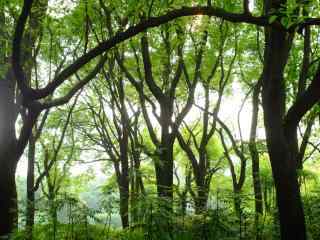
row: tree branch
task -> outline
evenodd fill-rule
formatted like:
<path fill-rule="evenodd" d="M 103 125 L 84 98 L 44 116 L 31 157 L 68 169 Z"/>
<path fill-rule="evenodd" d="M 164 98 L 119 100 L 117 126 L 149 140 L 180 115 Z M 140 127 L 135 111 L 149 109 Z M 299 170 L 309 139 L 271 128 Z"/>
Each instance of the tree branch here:
<path fill-rule="evenodd" d="M 316 73 L 311 83 L 307 89 L 298 97 L 296 101 L 291 107 L 288 111 L 285 117 L 284 122 L 285 129 L 290 132 L 292 129 L 297 127 L 299 123 L 302 118 L 313 106 L 319 102 L 320 98 L 320 65 L 319 65 Z"/>
<path fill-rule="evenodd" d="M 197 15 L 202 15 L 213 16 L 224 19 L 231 22 L 238 23 L 248 23 L 263 26 L 271 25 L 268 23 L 268 18 L 264 16 L 256 17 L 244 14 L 232 13 L 226 11 L 220 8 L 207 6 L 189 7 L 183 7 L 179 9 L 172 10 L 161 16 L 148 18 L 122 32 L 119 32 L 109 39 L 100 43 L 94 48 L 84 54 L 67 67 L 56 76 L 53 81 L 48 83 L 44 88 L 38 89 L 34 89 L 28 86 L 27 83 L 25 74 L 21 65 L 21 46 L 22 38 L 26 23 L 31 10 L 33 0 L 25 0 L 23 6 L 21 15 L 19 16 L 14 35 L 12 54 L 12 64 L 18 85 L 24 97 L 29 101 L 44 98 L 50 95 L 68 78 L 76 72 L 83 66 L 96 57 L 102 54 L 116 45 L 125 41 L 150 28 L 156 27 L 160 25 L 181 17 Z M 273 25 L 277 25 L 276 21 Z"/>

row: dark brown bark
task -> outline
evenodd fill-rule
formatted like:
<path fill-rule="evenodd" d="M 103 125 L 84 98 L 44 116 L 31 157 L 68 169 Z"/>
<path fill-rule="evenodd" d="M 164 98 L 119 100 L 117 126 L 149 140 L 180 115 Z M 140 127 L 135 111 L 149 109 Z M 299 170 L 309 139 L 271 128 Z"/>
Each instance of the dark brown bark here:
<path fill-rule="evenodd" d="M 34 189 L 35 175 L 34 171 L 35 163 L 35 153 L 36 141 L 33 135 L 31 135 L 29 140 L 28 159 L 27 181 L 27 198 L 26 219 L 26 239 L 28 240 L 32 240 L 32 235 L 34 222 L 35 214 L 35 194 Z"/>
<path fill-rule="evenodd" d="M 130 205 L 131 222 L 134 224 L 138 223 L 139 211 L 144 210 L 138 208 L 139 205 L 137 204 L 142 197 L 146 195 L 145 191 L 142 177 L 140 167 L 142 150 L 141 149 L 142 140 L 140 139 L 141 135 L 139 128 L 139 124 L 140 110 L 134 110 L 133 105 L 129 104 L 131 110 L 134 114 L 134 119 L 132 123 L 131 123 L 129 127 L 130 149 L 130 167 L 132 170 L 131 182 Z"/>
<path fill-rule="evenodd" d="M 0 226 L 0 237 L 7 235 L 14 229 L 17 223 L 17 197 L 15 181 L 15 175 L 16 165 L 19 157 L 17 154 L 17 140 L 15 136 L 15 122 L 17 113 L 15 113 L 16 106 L 14 102 L 14 82 L 9 71 L 5 78 L 0 79 L 0 151 L 0 207 L 1 211 Z"/>
<path fill-rule="evenodd" d="M 12 153 L 4 152 L 0 153 L 0 207 L 1 211 L 0 226 L 0 237 L 8 236 L 17 226 L 18 215 L 17 208 L 17 196 L 15 180 L 15 175 L 16 165 L 17 159 L 14 152 L 14 148 L 10 148 L 10 146 L 6 145 L 6 150 L 8 150 Z"/>
<path fill-rule="evenodd" d="M 207 164 L 207 160 L 206 151 L 199 151 L 199 163 L 198 162 L 188 142 L 185 142 L 183 138 L 180 133 L 177 136 L 177 138 L 181 147 L 186 153 L 189 160 L 192 166 L 193 175 L 195 176 L 196 189 L 196 193 L 194 193 L 195 211 L 198 215 L 202 213 L 207 210 L 207 202 L 209 193 L 209 189 L 211 181 L 211 177 L 214 172 L 212 169 L 209 169 L 209 165 Z M 202 163 L 205 162 L 205 164 Z"/>
<path fill-rule="evenodd" d="M 119 189 L 120 203 L 120 214 L 122 226 L 123 230 L 124 229 L 129 227 L 129 184 L 125 181 L 123 181 L 120 185 Z"/>
<path fill-rule="evenodd" d="M 258 226 L 259 222 L 259 216 L 263 214 L 263 207 L 262 192 L 260 174 L 259 152 L 258 152 L 256 144 L 256 133 L 258 120 L 259 106 L 259 98 L 261 87 L 261 81 L 258 81 L 258 82 L 254 88 L 253 92 L 252 101 L 252 108 L 253 106 L 252 115 L 251 126 L 249 144 L 249 149 L 251 157 L 252 165 L 252 175 L 254 192 L 255 200 L 255 212 L 256 214 L 255 218 L 256 226 Z"/>
<path fill-rule="evenodd" d="M 302 140 L 300 145 L 299 150 L 297 157 L 297 168 L 300 170 L 302 170 L 306 151 L 309 141 L 310 137 L 311 137 L 312 129 L 315 123 L 316 119 L 316 115 L 314 114 L 315 115 L 307 119 L 306 128 L 304 133 L 302 137 Z"/>
<path fill-rule="evenodd" d="M 114 166 L 116 173 L 119 192 L 120 201 L 119 206 L 120 212 L 119 210 L 122 226 L 124 229 L 128 227 L 129 227 L 129 178 L 128 163 L 128 159 L 123 156 L 118 159 L 114 160 Z"/>
<path fill-rule="evenodd" d="M 164 139 L 162 143 L 159 147 L 158 150 L 159 162 L 156 162 L 155 165 L 157 184 L 157 189 L 159 197 L 163 198 L 168 201 L 169 204 L 172 203 L 173 197 L 173 188 L 172 190 L 173 184 L 173 143 L 172 139 Z"/>
<path fill-rule="evenodd" d="M 277 203 L 279 212 L 281 235 L 281 239 L 286 240 L 306 240 L 306 233 L 305 222 L 296 169 L 294 154 L 288 143 L 288 137 L 285 133 L 283 122 L 285 110 L 285 86 L 283 76 L 289 53 L 293 36 L 281 30 L 266 28 L 266 44 L 264 60 L 264 65 L 262 77 L 262 95 L 267 142 L 268 151 L 271 163 L 277 196 Z M 279 7 L 279 5 L 275 5 L 274 7 Z"/>
<path fill-rule="evenodd" d="M 159 197 L 166 199 L 171 203 L 173 199 L 173 194 L 172 190 L 173 184 L 173 149 L 174 137 L 170 132 L 170 128 L 172 123 L 173 111 L 173 99 L 165 94 L 162 90 L 156 83 L 153 77 L 152 65 L 150 57 L 149 48 L 148 38 L 146 35 L 141 38 L 141 49 L 143 60 L 143 64 L 145 75 L 145 81 L 148 87 L 160 105 L 160 110 L 159 123 L 161 127 L 161 135 L 159 143 L 157 147 L 156 154 L 158 156 L 158 160 L 155 161 L 155 168 L 157 183 L 157 189 Z M 170 88 L 174 90 L 175 92 L 175 88 Z M 166 81 L 170 81 L 167 78 Z M 180 75 L 178 79 L 179 81 Z"/>
<path fill-rule="evenodd" d="M 0 156 L 0 207 L 1 211 L 0 226 L 0 237 L 10 234 L 17 225 L 17 218 L 18 214 L 17 209 L 17 197 L 15 179 L 15 173 L 18 160 L 20 156 L 17 150 L 17 140 L 15 136 L 15 122 L 17 113 L 15 113 L 16 106 L 14 102 L 14 88 L 13 90 L 14 83 L 9 72 L 6 78 L 0 80 Z"/>
<path fill-rule="evenodd" d="M 308 142 L 310 137 L 315 118 L 314 116 L 309 117 L 304 135 L 302 137 L 302 141 L 299 149 L 298 144 L 298 134 L 297 128 L 298 124 L 291 127 L 291 129 L 287 130 L 287 135 L 289 135 L 291 148 L 295 155 L 297 169 L 303 170 L 303 161 Z M 311 54 L 311 30 L 309 25 L 304 28 L 304 39 L 303 58 L 301 66 L 299 79 L 298 84 L 298 91 L 296 95 L 297 99 L 302 98 L 307 88 L 307 80 L 309 71 Z M 308 14 L 304 10 L 304 15 Z"/>
<path fill-rule="evenodd" d="M 16 166 L 26 146 L 33 126 L 39 113 L 38 105 L 32 103 L 27 111 L 20 106 L 21 100 L 19 93 L 16 92 L 16 81 L 13 76 L 13 72 L 6 56 L 1 56 L 1 64 L 6 65 L 4 69 L 8 69 L 5 77 L 0 76 L 0 159 L 1 171 L 5 171 L 1 175 L 1 182 L 0 193 L 1 199 L 0 204 L 0 208 L 3 213 L 0 222 L 0 237 L 8 234 L 14 230 L 17 220 L 17 195 L 15 187 L 15 176 Z M 31 30 L 24 39 L 28 46 L 24 46 L 21 54 L 22 62 L 28 75 L 30 75 L 31 69 L 31 65 L 26 63 L 26 58 L 31 58 L 31 48 L 37 37 L 37 33 L 31 34 Z M 21 131 L 17 140 L 15 126 L 18 114 L 20 110 L 23 121 Z M 29 29 L 35 30 L 35 28 L 39 28 L 38 24 L 39 16 L 32 16 Z M 9 39 L 5 39 L 5 35 L 1 36 L 3 42 L 9 42 Z M 3 23 L 6 22 L 6 15 L 1 15 L 4 19 Z M 27 83 L 30 84 L 30 76 Z M 3 53 L 6 54 L 7 50 Z"/>
<path fill-rule="evenodd" d="M 125 97 L 124 92 L 123 79 L 121 78 L 118 84 L 118 90 L 120 107 L 119 109 L 121 117 L 120 121 L 121 121 L 122 132 L 120 136 L 120 153 L 121 169 L 120 202 L 120 211 L 122 220 L 122 224 L 123 228 L 129 227 L 129 148 L 129 128 L 130 122 L 127 110 L 125 103 Z"/>
<path fill-rule="evenodd" d="M 115 162 L 114 163 L 114 167 L 116 172 L 117 180 L 118 185 L 120 202 L 119 203 L 119 212 L 123 229 L 129 227 L 129 180 L 128 171 L 122 172 L 120 169 L 119 163 Z M 121 161 L 121 165 L 123 164 L 125 165 L 124 161 L 126 161 L 123 159 L 119 161 Z"/>
<path fill-rule="evenodd" d="M 16 190 L 15 177 L 16 167 L 19 160 L 27 143 L 29 137 L 31 133 L 31 130 L 35 123 L 38 114 L 37 110 L 36 113 L 29 109 L 29 114 L 26 118 L 22 130 L 20 137 L 17 141 L 15 138 L 15 133 L 13 132 L 2 131 L 0 137 L 1 141 L 0 158 L 1 177 L 0 186 L 0 208 L 4 210 L 0 221 L 0 236 L 7 235 L 13 231 L 16 225 L 17 221 L 17 195 Z M 1 122 L 1 121 L 5 119 L 0 119 L 1 124 L 1 128 L 4 127 L 8 127 L 10 130 L 10 124 L 14 126 L 15 120 L 11 119 L 9 123 Z M 2 104 L 0 104 L 0 111 L 4 111 L 1 113 L 6 113 L 5 109 Z M 9 111 L 7 116 L 10 116 L 12 113 L 12 107 Z M 1 103 L 7 103 L 7 99 L 6 100 Z M 0 91 L 3 90 L 0 86 Z M 4 94 L 0 96 L 7 96 Z"/>

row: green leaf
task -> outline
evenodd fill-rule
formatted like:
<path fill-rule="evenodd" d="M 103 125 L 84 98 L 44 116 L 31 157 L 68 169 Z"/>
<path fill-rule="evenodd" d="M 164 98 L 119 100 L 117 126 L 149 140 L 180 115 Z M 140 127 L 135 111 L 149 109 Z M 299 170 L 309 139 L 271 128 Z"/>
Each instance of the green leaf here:
<path fill-rule="evenodd" d="M 285 18 L 281 18 L 281 24 L 286 28 L 288 28 L 288 26 L 290 23 L 288 18 L 284 17 Z"/>
<path fill-rule="evenodd" d="M 271 24 L 276 21 L 276 19 L 279 17 L 277 15 L 273 15 L 269 17 L 269 22 L 268 20 L 269 24 Z"/>

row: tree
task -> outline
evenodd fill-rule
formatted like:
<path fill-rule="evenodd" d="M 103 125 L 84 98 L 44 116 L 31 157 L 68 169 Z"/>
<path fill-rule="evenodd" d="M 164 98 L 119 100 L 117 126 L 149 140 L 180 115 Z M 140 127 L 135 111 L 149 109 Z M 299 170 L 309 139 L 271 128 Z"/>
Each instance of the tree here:
<path fill-rule="evenodd" d="M 10 232 L 17 222 L 17 211 L 15 179 L 15 170 L 20 156 L 28 140 L 25 134 L 35 121 L 35 116 L 32 114 L 28 114 L 27 110 L 21 104 L 21 97 L 20 93 L 16 91 L 16 82 L 13 75 L 13 71 L 12 67 L 9 63 L 11 52 L 4 47 L 3 51 L 1 56 L 4 72 L 1 72 L 1 84 L 0 89 L 1 95 L 0 112 L 1 110 L 0 139 L 1 148 L 0 155 L 1 177 L 0 190 L 1 194 L 0 201 L 0 207 L 4 210 L 3 215 L 0 221 L 0 236 L 5 235 Z M 26 73 L 26 84 L 30 84 L 32 72 L 34 65 L 33 60 L 37 54 L 35 50 L 37 41 L 41 31 L 42 24 L 41 19 L 45 13 L 47 5 L 47 1 L 38 1 L 34 8 L 30 14 L 30 24 L 23 39 L 24 43 L 22 50 L 22 60 Z M 1 39 L 5 47 L 9 44 L 10 29 L 5 29 L 5 27 L 10 28 L 9 24 L 1 27 L 3 32 Z M 1 14 L 4 23 L 8 23 L 15 17 L 6 12 L 5 6 L 1 3 Z M 15 124 L 19 114 L 21 114 L 23 125 L 19 139 L 16 138 L 16 128 Z"/>
<path fill-rule="evenodd" d="M 281 235 L 282 239 L 306 239 L 305 222 L 297 175 L 297 166 L 296 162 L 297 156 L 297 144 L 296 137 L 298 125 L 301 119 L 319 100 L 318 90 L 316 90 L 319 86 L 319 68 L 313 78 L 310 85 L 289 109 L 286 114 L 285 109 L 286 98 L 285 89 L 286 80 L 284 77 L 285 68 L 288 61 L 292 44 L 294 37 L 294 33 L 285 31 L 285 29 L 278 29 L 265 27 L 265 42 L 264 63 L 262 75 L 262 100 L 264 112 L 264 119 L 266 131 L 267 143 L 277 195 L 277 199 L 281 228 Z M 266 14 L 273 9 L 277 11 L 281 10 L 282 5 L 287 1 L 272 1 L 266 5 Z"/>
<path fill-rule="evenodd" d="M 127 108 L 127 101 L 125 97 L 124 80 L 122 75 L 116 75 L 111 62 L 108 74 L 104 69 L 104 80 L 102 84 L 102 91 L 98 84 L 93 84 L 92 87 L 98 98 L 96 103 L 92 100 L 87 102 L 91 118 L 93 119 L 93 124 L 96 134 L 92 133 L 92 129 L 90 130 L 82 129 L 84 135 L 94 142 L 94 143 L 103 148 L 113 164 L 118 186 L 120 199 L 120 214 L 123 228 L 127 228 L 129 225 L 129 185 L 130 181 L 129 174 L 129 141 L 130 127 L 132 124 Z M 111 111 L 111 118 L 110 120 L 107 111 Z"/>
<path fill-rule="evenodd" d="M 49 112 L 49 110 L 47 110 L 42 117 L 41 121 L 39 125 L 40 126 L 35 126 L 33 131 L 31 135 L 30 135 L 28 147 L 28 159 L 27 182 L 27 196 L 26 219 L 26 231 L 27 239 L 32 239 L 32 234 L 35 217 L 35 195 L 36 189 L 34 189 L 35 181 L 35 174 L 36 152 L 36 144 L 41 134 L 48 116 Z"/>
<path fill-rule="evenodd" d="M 213 147 L 214 141 L 212 141 L 214 135 L 216 131 L 217 118 L 221 105 L 222 99 L 228 84 L 231 78 L 233 67 L 237 54 L 237 41 L 236 36 L 234 40 L 235 44 L 233 46 L 233 41 L 231 40 L 229 26 L 223 22 L 218 22 L 218 33 L 213 30 L 211 38 L 219 39 L 218 45 L 214 45 L 214 39 L 209 42 L 214 46 L 210 50 L 218 57 L 213 61 L 204 61 L 205 64 L 212 65 L 208 72 L 204 71 L 201 67 L 197 70 L 201 81 L 200 83 L 204 93 L 204 107 L 196 105 L 199 109 L 203 111 L 201 119 L 201 131 L 196 130 L 197 126 L 191 127 L 186 123 L 184 121 L 184 126 L 188 133 L 188 140 L 186 141 L 181 133 L 178 134 L 178 140 L 181 147 L 187 155 L 193 168 L 193 174 L 195 178 L 195 182 L 197 187 L 197 195 L 195 198 L 195 204 L 196 212 L 200 213 L 206 210 L 207 203 L 212 175 L 219 169 L 219 160 L 212 166 L 212 156 L 210 156 L 210 151 Z M 213 92 L 214 90 L 218 95 L 212 114 L 210 111 Z M 230 48 L 234 48 L 234 52 L 230 58 L 222 56 Z M 226 62 L 229 66 L 227 70 L 225 66 Z M 200 139 L 195 136 L 199 134 L 201 135 Z M 207 50 L 205 55 L 209 54 L 209 50 Z M 218 37 L 215 36 L 219 33 Z"/>
<path fill-rule="evenodd" d="M 156 147 L 155 155 L 158 156 L 158 160 L 154 161 L 157 180 L 157 188 L 159 196 L 166 198 L 171 202 L 173 198 L 173 146 L 177 135 L 177 131 L 183 119 L 190 109 L 192 105 L 195 88 L 198 80 L 196 73 L 193 80 L 190 80 L 184 64 L 182 46 L 184 40 L 180 40 L 182 43 L 178 43 L 177 50 L 173 49 L 171 41 L 174 36 L 183 35 L 178 29 L 176 34 L 172 33 L 167 26 L 159 36 L 163 39 L 164 45 L 157 51 L 165 51 L 164 74 L 157 76 L 152 70 L 152 66 L 149 42 L 147 34 L 143 35 L 140 42 L 142 59 L 143 63 L 144 76 L 142 76 L 139 62 L 138 53 L 134 52 L 136 59 L 136 63 L 138 67 L 138 80 L 136 80 L 133 74 L 129 72 L 122 59 L 121 60 L 118 52 L 117 57 L 117 62 L 125 75 L 135 88 L 138 93 L 143 114 L 149 133 L 153 143 Z M 177 87 L 183 77 L 186 83 L 187 95 L 186 103 L 173 119 L 175 113 L 174 109 Z M 157 120 L 160 126 L 160 133 L 158 138 L 155 128 L 150 119 L 149 113 L 146 106 L 146 101 L 151 104 L 154 116 Z M 155 111 L 156 106 L 145 93 L 143 82 L 145 83 L 160 108 L 159 116 Z M 179 59 L 177 63 L 173 64 L 170 58 L 175 55 Z M 158 82 L 162 83 L 159 87 Z"/>

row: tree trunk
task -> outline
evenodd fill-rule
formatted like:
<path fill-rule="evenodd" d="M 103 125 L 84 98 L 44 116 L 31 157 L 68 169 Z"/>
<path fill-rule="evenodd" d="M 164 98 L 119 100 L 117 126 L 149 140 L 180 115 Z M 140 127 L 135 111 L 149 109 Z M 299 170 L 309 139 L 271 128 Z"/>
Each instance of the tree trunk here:
<path fill-rule="evenodd" d="M 266 44 L 263 74 L 263 86 L 262 93 L 264 113 L 264 119 L 266 131 L 267 145 L 272 168 L 277 196 L 277 203 L 279 212 L 281 237 L 282 240 L 306 240 L 306 232 L 304 215 L 297 176 L 295 159 L 287 140 L 284 129 L 283 122 L 285 107 L 285 86 L 283 76 L 285 67 L 287 62 L 292 40 L 292 35 L 283 31 L 276 29 L 266 29 Z"/>
<path fill-rule="evenodd" d="M 0 156 L 0 207 L 1 211 L 0 224 L 0 238 L 2 238 L 9 235 L 17 226 L 18 215 L 17 196 L 15 178 L 16 165 L 17 159 L 11 155 L 15 155 L 11 153 L 1 153 Z M 9 146 L 6 150 L 10 149 Z M 2 147 L 7 147 L 6 145 Z"/>
<path fill-rule="evenodd" d="M 253 158 L 252 165 L 252 170 L 253 184 L 255 199 L 255 211 L 256 215 L 262 215 L 263 213 L 263 207 L 262 192 L 260 176 L 260 172 L 259 159 L 257 158 Z"/>
<path fill-rule="evenodd" d="M 281 160 L 278 155 L 278 158 L 274 157 L 273 161 L 278 161 L 280 162 L 277 166 L 273 166 L 273 168 L 277 197 L 277 201 L 279 212 L 280 220 L 281 240 L 306 240 L 306 234 L 304 214 L 300 195 L 300 191 L 296 171 L 296 169 L 292 167 L 287 169 L 281 165 Z"/>
<path fill-rule="evenodd" d="M 157 150 L 158 152 L 159 160 L 155 162 L 156 175 L 157 181 L 157 186 L 158 196 L 163 199 L 168 201 L 168 205 L 173 205 L 172 204 L 173 200 L 173 193 L 172 189 L 173 185 L 173 150 L 174 138 L 170 130 L 170 124 L 172 116 L 172 111 L 171 104 L 167 103 L 165 100 L 161 105 L 160 123 L 161 127 L 161 143 Z M 170 209 L 173 206 L 169 206 Z"/>
<path fill-rule="evenodd" d="M 0 224 L 0 237 L 6 236 L 11 233 L 17 224 L 17 196 L 15 180 L 16 165 L 19 157 L 16 150 L 15 122 L 16 116 L 14 98 L 14 82 L 10 71 L 9 70 L 5 79 L 0 79 L 0 207 L 1 211 Z"/>
<path fill-rule="evenodd" d="M 182 194 L 181 199 L 181 212 L 182 216 L 185 216 L 186 215 L 187 205 L 187 194 L 186 192 Z"/>
<path fill-rule="evenodd" d="M 35 154 L 35 139 L 32 134 L 29 139 L 28 161 L 27 184 L 27 197 L 26 218 L 26 239 L 28 240 L 32 240 L 32 235 L 34 223 L 35 209 L 35 202 L 34 181 L 34 174 Z"/>
<path fill-rule="evenodd" d="M 242 214 L 241 203 L 241 189 L 240 189 L 237 187 L 233 189 L 233 193 L 234 207 L 236 215 L 240 220 Z"/>
<path fill-rule="evenodd" d="M 196 214 L 200 214 L 205 212 L 207 209 L 207 205 L 209 189 L 209 186 L 206 186 L 204 179 L 200 181 L 202 182 L 196 182 L 197 186 L 197 195 L 195 199 L 195 210 Z M 203 179 L 206 176 L 202 176 Z"/>
<path fill-rule="evenodd" d="M 123 228 L 127 228 L 129 225 L 129 186 L 128 165 L 128 158 L 124 159 L 121 159 L 121 172 L 120 170 L 119 161 L 118 163 L 115 159 L 114 164 L 114 168 L 116 172 L 117 181 L 118 185 L 120 201 L 119 204 L 119 212 Z"/>
<path fill-rule="evenodd" d="M 261 239 L 260 232 L 260 221 L 261 217 L 263 214 L 263 201 L 261 184 L 260 175 L 260 171 L 259 156 L 255 145 L 254 147 L 250 145 L 250 149 L 252 162 L 252 171 L 253 185 L 255 200 L 255 230 L 256 240 L 260 240 Z"/>
<path fill-rule="evenodd" d="M 137 215 L 137 210 L 136 205 L 138 197 L 138 188 L 135 165 L 134 164 L 133 154 L 131 154 L 130 161 L 130 169 L 133 169 L 133 176 L 130 177 L 130 219 L 131 223 L 135 224 L 136 223 L 138 219 Z"/>
<path fill-rule="evenodd" d="M 129 152 L 128 148 L 129 140 L 129 124 L 130 122 L 124 100 L 124 91 L 122 79 L 121 79 L 119 87 L 120 94 L 121 112 L 121 124 L 123 128 L 120 145 L 121 170 L 121 174 L 120 197 L 120 211 L 122 222 L 123 229 L 129 227 L 129 180 L 130 182 L 129 175 Z"/>
<path fill-rule="evenodd" d="M 49 205 L 49 211 L 52 223 L 52 239 L 55 240 L 56 238 L 57 232 L 58 218 L 57 213 L 57 209 L 56 198 L 55 193 L 52 192 L 55 190 L 50 190 L 50 188 L 48 193 L 49 199 L 48 197 Z"/>
<path fill-rule="evenodd" d="M 15 126 L 18 113 L 18 104 L 20 104 L 20 95 L 16 96 L 16 85 L 12 70 L 5 52 L 0 51 L 0 58 L 3 58 L 0 63 L 3 69 L 9 68 L 5 77 L 0 76 L 0 208 L 1 212 L 0 223 L 0 238 L 9 234 L 14 229 L 17 224 L 17 216 L 18 212 L 17 205 L 17 197 L 15 181 L 15 176 L 16 166 L 21 156 L 26 145 L 27 139 L 28 131 L 21 131 L 23 141 L 18 142 L 16 136 L 16 131 Z M 33 57 L 31 51 L 34 44 L 39 34 L 41 22 L 44 18 L 46 10 L 48 4 L 48 0 L 40 1 L 33 5 L 32 15 L 29 20 L 30 27 L 25 31 L 25 35 L 23 41 L 27 45 L 20 51 L 27 76 L 29 76 L 31 69 L 30 59 Z M 10 39 L 6 39 L 4 35 L 1 35 L 1 49 L 5 49 L 3 42 L 4 43 L 11 41 Z M 1 8 L 1 20 L 6 28 L 5 22 L 9 22 L 4 14 L 4 10 Z M 31 120 L 30 125 L 34 124 Z M 31 81 L 28 78 L 28 83 Z"/>
<path fill-rule="evenodd" d="M 260 231 L 260 218 L 263 214 L 263 205 L 262 192 L 260 174 L 259 151 L 258 153 L 256 142 L 256 134 L 258 121 L 259 107 L 259 98 L 261 86 L 261 78 L 254 88 L 252 99 L 252 113 L 251 128 L 250 133 L 249 148 L 252 164 L 252 171 L 253 187 L 255 199 L 255 237 L 256 240 L 261 240 Z"/>
<path fill-rule="evenodd" d="M 172 189 L 173 183 L 173 145 L 170 141 L 166 141 L 165 140 L 166 144 L 163 144 L 159 150 L 160 151 L 159 156 L 159 162 L 155 164 L 156 170 L 157 186 L 158 196 L 163 199 L 167 201 L 169 205 L 171 205 L 173 200 L 173 193 Z"/>
<path fill-rule="evenodd" d="M 129 184 L 124 184 L 124 186 L 120 186 L 119 190 L 120 196 L 120 215 L 123 229 L 129 227 L 129 193 L 128 195 L 129 189 Z"/>
<path fill-rule="evenodd" d="M 131 151 L 132 151 L 131 156 L 131 167 L 134 171 L 134 175 L 131 179 L 131 196 L 130 194 L 131 200 L 131 215 L 132 223 L 137 223 L 139 220 L 139 212 L 138 205 L 137 203 L 142 199 L 140 199 L 145 193 L 142 176 L 141 177 L 140 164 L 140 151 L 136 150 L 136 146 L 133 141 L 137 140 L 132 138 L 131 143 L 132 144 Z"/>

